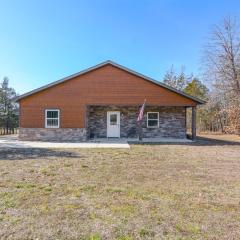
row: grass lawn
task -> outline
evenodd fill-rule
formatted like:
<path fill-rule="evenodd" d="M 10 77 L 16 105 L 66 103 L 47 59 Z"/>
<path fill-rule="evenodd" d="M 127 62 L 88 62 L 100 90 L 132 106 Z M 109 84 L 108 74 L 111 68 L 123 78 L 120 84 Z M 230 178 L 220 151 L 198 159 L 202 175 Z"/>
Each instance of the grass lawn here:
<path fill-rule="evenodd" d="M 130 150 L 118 149 L 90 149 L 72 150 L 22 149 L 0 150 L 0 239 L 83 239 L 87 240 L 114 239 L 122 240 L 143 239 L 240 239 L 240 143 L 227 141 L 217 141 L 202 139 L 196 143 L 179 145 L 175 144 L 155 145 L 133 145 Z"/>

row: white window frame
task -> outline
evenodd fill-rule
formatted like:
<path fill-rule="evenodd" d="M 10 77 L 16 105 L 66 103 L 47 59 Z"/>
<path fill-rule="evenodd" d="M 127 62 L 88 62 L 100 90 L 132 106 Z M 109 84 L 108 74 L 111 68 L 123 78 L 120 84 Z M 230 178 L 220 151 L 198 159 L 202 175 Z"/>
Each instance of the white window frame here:
<path fill-rule="evenodd" d="M 159 128 L 159 112 L 147 112 L 147 127 L 150 128 Z M 149 126 L 148 121 L 150 120 L 157 120 L 158 122 L 157 126 Z M 157 114 L 158 118 L 157 116 L 157 119 L 149 119 L 148 115 L 151 114 L 153 114 L 151 113 Z"/>
<path fill-rule="evenodd" d="M 60 126 L 60 110 L 58 109 L 45 109 L 45 128 L 59 128 Z M 58 113 L 58 118 L 47 118 L 47 112 L 49 111 L 57 111 Z M 48 126 L 47 124 L 47 120 L 50 119 L 58 119 L 58 125 L 56 126 Z"/>

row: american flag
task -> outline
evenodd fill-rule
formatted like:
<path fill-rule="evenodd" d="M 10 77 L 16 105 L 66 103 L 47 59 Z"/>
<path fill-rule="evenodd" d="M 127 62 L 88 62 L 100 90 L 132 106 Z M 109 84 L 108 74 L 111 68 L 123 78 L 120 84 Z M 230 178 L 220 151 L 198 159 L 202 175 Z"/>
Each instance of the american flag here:
<path fill-rule="evenodd" d="M 146 100 L 147 99 L 145 99 L 143 104 L 140 109 L 139 112 L 137 120 L 137 122 L 140 122 L 143 118 L 144 111 Z"/>

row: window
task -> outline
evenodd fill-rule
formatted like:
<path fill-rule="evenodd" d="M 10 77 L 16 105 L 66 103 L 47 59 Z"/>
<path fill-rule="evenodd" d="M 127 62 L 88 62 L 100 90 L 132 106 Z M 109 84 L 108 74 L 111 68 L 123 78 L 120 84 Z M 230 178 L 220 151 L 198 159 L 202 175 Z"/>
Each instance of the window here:
<path fill-rule="evenodd" d="M 111 114 L 110 117 L 110 125 L 117 125 L 117 114 Z"/>
<path fill-rule="evenodd" d="M 159 112 L 148 112 L 147 115 L 147 127 L 150 128 L 158 128 L 159 126 Z"/>
<path fill-rule="evenodd" d="M 59 128 L 59 119 L 60 111 L 57 109 L 48 109 L 46 110 L 45 111 L 45 128 Z"/>

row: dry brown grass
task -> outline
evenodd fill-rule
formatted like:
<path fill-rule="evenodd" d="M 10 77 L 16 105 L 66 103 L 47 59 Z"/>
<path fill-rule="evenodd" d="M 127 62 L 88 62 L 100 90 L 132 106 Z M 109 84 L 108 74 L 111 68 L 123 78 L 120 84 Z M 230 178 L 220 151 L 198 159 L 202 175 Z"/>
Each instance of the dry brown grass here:
<path fill-rule="evenodd" d="M 124 240 L 139 239 L 240 239 L 240 145 L 224 142 L 213 142 L 202 140 L 196 144 L 184 145 L 135 145 L 129 150 L 94 149 L 90 150 L 47 150 L 41 149 L 29 150 L 25 149 L 7 150 L 0 150 L 0 205 L 0 239 L 83 239 L 87 240 L 112 239 Z"/>
<path fill-rule="evenodd" d="M 230 141 L 239 142 L 240 144 L 240 136 L 233 134 L 228 134 L 216 133 L 211 132 L 207 133 L 203 133 L 199 135 L 207 138 L 221 140 L 226 141 Z"/>

